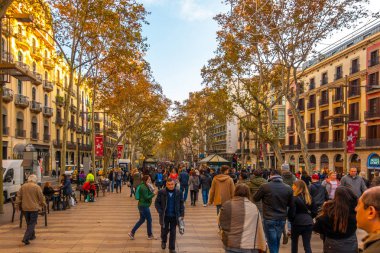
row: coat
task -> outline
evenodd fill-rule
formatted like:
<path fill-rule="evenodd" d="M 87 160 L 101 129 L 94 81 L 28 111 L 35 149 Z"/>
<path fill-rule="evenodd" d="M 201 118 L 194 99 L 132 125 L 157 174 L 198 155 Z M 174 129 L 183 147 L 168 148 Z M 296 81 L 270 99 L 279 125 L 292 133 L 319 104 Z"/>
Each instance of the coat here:
<path fill-rule="evenodd" d="M 259 210 L 262 215 L 262 201 L 257 201 L 257 202 L 253 200 L 253 197 L 257 192 L 258 191 L 260 186 L 268 182 L 262 177 L 253 176 L 250 181 L 247 182 L 247 186 L 250 188 L 251 200 L 254 204 L 255 203 Z"/>
<path fill-rule="evenodd" d="M 215 176 L 212 182 L 212 183 L 209 196 L 209 204 L 220 205 L 221 205 L 228 200 L 232 199 L 235 189 L 235 187 L 232 178 L 228 175 L 222 174 L 220 174 Z"/>
<path fill-rule="evenodd" d="M 155 207 L 159 215 L 159 222 L 162 227 L 165 224 L 164 221 L 167 205 L 167 190 L 166 188 L 159 191 L 157 197 L 155 201 Z M 174 194 L 175 202 L 174 206 L 175 208 L 175 214 L 177 219 L 180 217 L 184 217 L 184 212 L 185 210 L 183 196 L 179 190 L 178 189 L 174 189 Z"/>
<path fill-rule="evenodd" d="M 366 236 L 363 240 L 363 249 L 362 253 L 378 253 L 380 248 L 380 233 L 374 233 Z"/>
<path fill-rule="evenodd" d="M 152 199 L 155 195 L 154 193 L 150 191 L 150 190 L 144 182 L 142 182 L 139 187 L 139 199 L 138 206 L 141 207 L 150 207 L 151 203 L 152 203 Z"/>
<path fill-rule="evenodd" d="M 23 184 L 17 194 L 16 201 L 16 207 L 20 208 L 20 206 L 23 211 L 37 211 L 41 209 L 41 207 L 45 206 L 46 205 L 45 198 L 43 195 L 41 188 L 35 183 L 29 182 L 24 184 Z"/>
<path fill-rule="evenodd" d="M 230 200 L 226 201 L 222 206 L 219 217 L 219 223 L 222 234 L 222 241 L 226 249 L 230 249 L 234 250 L 244 249 L 248 250 L 253 249 L 258 249 L 264 251 L 266 250 L 266 241 L 260 214 L 256 206 L 248 198 L 235 196 Z"/>
<path fill-rule="evenodd" d="M 189 181 L 189 190 L 191 190 L 198 191 L 199 189 L 200 183 L 199 176 L 193 175 L 195 176 L 190 176 Z"/>

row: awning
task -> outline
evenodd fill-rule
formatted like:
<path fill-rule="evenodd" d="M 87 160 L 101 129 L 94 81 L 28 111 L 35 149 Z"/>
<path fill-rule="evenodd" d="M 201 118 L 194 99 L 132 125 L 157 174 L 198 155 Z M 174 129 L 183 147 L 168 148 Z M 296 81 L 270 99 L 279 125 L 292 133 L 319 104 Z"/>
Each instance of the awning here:
<path fill-rule="evenodd" d="M 229 163 L 229 161 L 220 156 L 216 154 L 212 154 L 214 155 L 211 155 L 201 160 L 199 163 Z"/>

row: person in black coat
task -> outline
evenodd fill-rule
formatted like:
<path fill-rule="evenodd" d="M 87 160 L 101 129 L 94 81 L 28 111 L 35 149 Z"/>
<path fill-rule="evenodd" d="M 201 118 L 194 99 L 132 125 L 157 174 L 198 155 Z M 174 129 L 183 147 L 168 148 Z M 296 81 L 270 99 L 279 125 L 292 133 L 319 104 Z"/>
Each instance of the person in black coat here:
<path fill-rule="evenodd" d="M 312 252 L 310 243 L 313 229 L 313 217 L 315 217 L 317 213 L 316 207 L 313 203 L 307 187 L 305 182 L 301 180 L 295 181 L 292 188 L 294 193 L 293 202 L 294 203 L 289 210 L 288 217 L 290 222 L 292 226 L 291 239 L 292 240 L 291 247 L 291 253 L 298 253 L 298 240 L 299 236 L 302 236 L 303 245 L 305 253 L 310 253 Z"/>
<path fill-rule="evenodd" d="M 161 237 L 162 243 L 161 245 L 162 249 L 166 249 L 167 236 L 170 231 L 169 244 L 169 249 L 171 253 L 175 253 L 176 227 L 180 218 L 183 219 L 184 215 L 184 204 L 183 197 L 179 190 L 175 188 L 175 184 L 174 179 L 168 178 L 166 184 L 166 188 L 159 191 L 157 197 L 155 201 L 155 207 L 159 215 L 159 222 L 161 226 Z"/>
<path fill-rule="evenodd" d="M 329 200 L 329 195 L 326 189 L 321 183 L 319 180 L 319 178 L 318 174 L 313 174 L 312 177 L 312 183 L 313 184 L 309 185 L 309 192 L 311 196 L 313 202 L 317 209 L 318 210 L 320 210 L 321 209 L 323 204 L 328 200 Z"/>

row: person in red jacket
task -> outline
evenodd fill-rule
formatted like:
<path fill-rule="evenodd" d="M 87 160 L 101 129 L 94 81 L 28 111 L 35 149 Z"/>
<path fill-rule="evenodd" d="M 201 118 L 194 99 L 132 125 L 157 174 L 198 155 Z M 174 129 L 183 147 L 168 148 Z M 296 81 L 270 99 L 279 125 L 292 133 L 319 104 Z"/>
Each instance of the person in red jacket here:
<path fill-rule="evenodd" d="M 95 200 L 95 195 L 96 187 L 93 181 L 88 181 L 84 183 L 82 187 L 83 191 L 84 191 L 86 196 L 87 196 L 85 202 L 89 202 L 90 198 L 89 193 L 92 193 L 93 199 L 94 202 Z"/>

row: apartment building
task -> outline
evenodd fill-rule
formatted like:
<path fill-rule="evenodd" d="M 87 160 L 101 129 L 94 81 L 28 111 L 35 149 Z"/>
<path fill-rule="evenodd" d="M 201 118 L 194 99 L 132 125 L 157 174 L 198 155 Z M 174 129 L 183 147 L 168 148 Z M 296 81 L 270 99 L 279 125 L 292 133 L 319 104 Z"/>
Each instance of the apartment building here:
<path fill-rule="evenodd" d="M 379 76 L 380 24 L 377 24 L 340 43 L 326 53 L 306 63 L 304 67 L 304 74 L 302 80 L 304 84 L 303 91 L 298 102 L 298 110 L 302 115 L 306 130 L 305 135 L 310 155 L 310 161 L 316 169 L 328 168 L 341 173 L 346 162 L 346 168 L 355 167 L 363 171 L 367 171 L 370 178 L 374 169 L 379 169 L 380 129 L 380 101 Z M 305 161 L 300 151 L 300 142 L 296 132 L 294 118 L 288 104 L 286 121 L 287 131 L 284 149 L 286 159 L 289 163 L 293 171 L 305 166 Z M 347 125 L 351 122 L 361 123 L 356 144 L 355 153 L 347 154 L 346 160 L 344 150 L 347 131 Z"/>
<path fill-rule="evenodd" d="M 63 128 L 64 102 L 70 103 L 67 150 L 66 155 L 67 164 L 77 164 L 78 155 L 81 163 L 84 156 L 89 156 L 91 151 L 90 132 L 88 126 L 87 114 L 89 102 L 89 93 L 85 86 L 78 88 L 75 84 L 72 90 L 68 90 L 68 67 L 60 57 L 55 54 L 55 45 L 53 41 L 48 35 L 27 26 L 25 18 L 19 9 L 11 7 L 10 17 L 3 19 L 1 30 L 1 48 L 0 75 L 3 88 L 2 100 L 3 154 L 4 159 L 22 159 L 25 145 L 32 144 L 38 153 L 38 158 L 42 159 L 44 174 L 48 174 L 51 170 L 61 166 L 61 155 Z M 76 116 L 79 111 L 80 120 L 76 123 Z M 65 101 L 65 94 L 69 99 Z M 79 156 L 77 148 L 79 148 Z"/>

